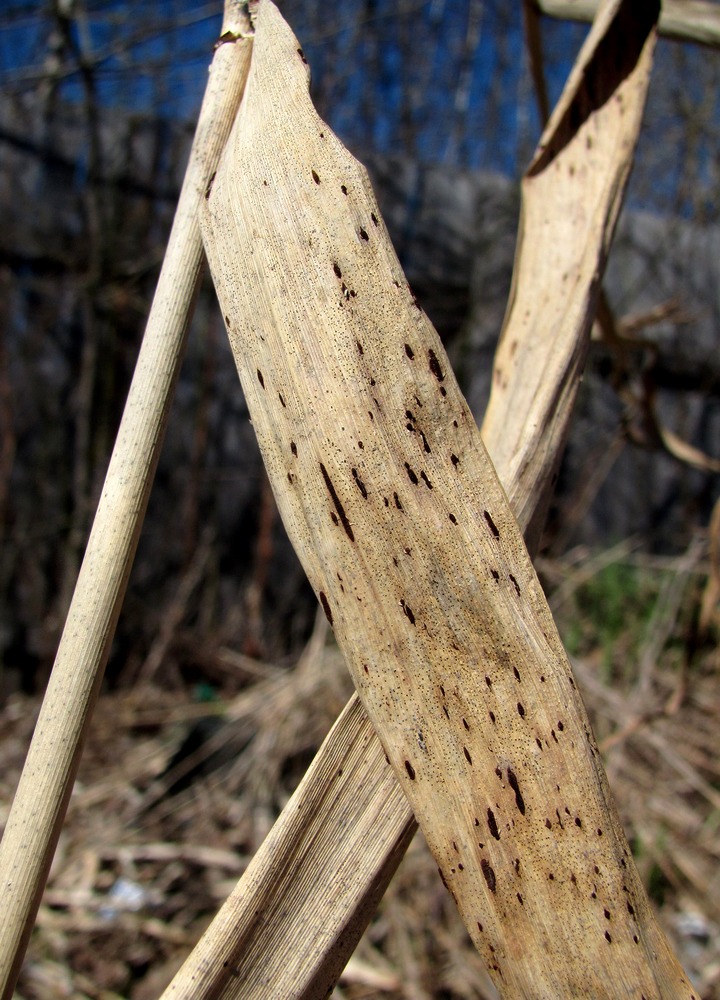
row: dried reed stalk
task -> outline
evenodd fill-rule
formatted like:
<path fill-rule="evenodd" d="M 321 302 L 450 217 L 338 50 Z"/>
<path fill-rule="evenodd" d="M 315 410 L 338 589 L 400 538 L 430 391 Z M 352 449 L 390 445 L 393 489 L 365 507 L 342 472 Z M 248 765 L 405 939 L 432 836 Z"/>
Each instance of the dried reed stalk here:
<path fill-rule="evenodd" d="M 365 173 L 316 114 L 309 100 L 303 52 L 271 2 L 262 2 L 248 87 L 203 216 L 203 237 L 250 411 L 283 519 L 349 664 L 358 692 L 473 939 L 503 996 L 692 997 L 691 988 L 654 920 L 621 829 L 580 697 L 513 514 L 453 376 L 439 339 L 407 288 Z M 167 993 L 173 996 L 322 996 L 329 978 L 297 980 L 296 962 L 289 977 L 266 975 L 268 952 L 313 951 L 316 937 L 327 926 L 333 891 L 326 873 L 309 870 L 298 846 L 310 848 L 319 829 L 324 846 L 352 836 L 353 808 L 332 825 L 305 811 L 308 788 L 294 799 L 285 825 L 307 829 L 273 871 L 258 869 L 240 885 L 234 901 L 243 914 L 245 932 L 225 936 L 226 954 L 206 948 Z M 637 127 L 636 103 L 649 70 L 657 5 L 641 5 L 641 16 L 626 16 L 631 4 L 609 3 L 583 51 L 574 103 L 556 118 L 533 169 L 561 172 L 563 150 L 608 106 L 612 128 L 634 127 L 612 154 L 630 159 Z M 599 54 L 618 41 L 617 25 L 632 28 L 636 67 L 623 59 L 600 106 L 595 103 Z M 372 839 L 355 840 L 353 880 L 365 892 L 383 865 L 372 845 Z M 604 213 L 586 223 L 611 232 L 618 191 L 612 188 Z M 347 789 L 338 768 L 335 791 L 324 792 L 334 808 Z M 544 283 L 536 290 L 539 305 L 564 292 Z M 276 875 L 295 887 L 291 896 L 271 891 Z M 587 319 L 573 310 L 561 319 L 585 331 Z M 564 413 L 573 393 L 558 391 L 552 401 Z M 580 225 L 560 230 L 564 239 L 586 239 Z M 367 757 L 382 766 L 381 749 L 369 740 Z M 342 939 L 320 961 L 336 964 Z M 275 861 L 285 845 L 273 844 L 264 858 Z M 579 157 L 574 166 L 581 172 L 598 165 Z M 399 845 L 399 822 L 386 842 Z M 584 258 L 577 281 L 588 279 Z M 590 285 L 603 258 L 594 260 Z M 297 889 L 301 872 L 311 879 Z M 278 928 L 294 930 L 291 942 Z"/>
<path fill-rule="evenodd" d="M 198 223 L 198 207 L 217 164 L 241 98 L 249 66 L 251 46 L 248 15 L 236 0 L 226 0 L 221 44 L 217 48 L 168 247 L 113 454 L 42 709 L 0 847 L 0 891 L 3 913 L 0 922 L 0 994 L 9 1000 L 22 963 L 72 789 L 82 747 L 112 641 L 150 491 L 204 259 Z"/>

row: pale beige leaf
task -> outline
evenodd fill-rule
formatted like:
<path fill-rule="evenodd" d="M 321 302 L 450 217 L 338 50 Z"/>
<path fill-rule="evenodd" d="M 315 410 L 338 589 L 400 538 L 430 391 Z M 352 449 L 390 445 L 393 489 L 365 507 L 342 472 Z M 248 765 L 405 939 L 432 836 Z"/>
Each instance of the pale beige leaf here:
<path fill-rule="evenodd" d="M 651 70 L 657 2 L 606 3 L 583 47 L 564 92 L 547 125 L 534 158 L 522 182 L 521 220 L 509 305 L 494 364 L 491 397 L 482 427 L 483 440 L 509 488 L 509 499 L 522 524 L 526 508 L 538 508 L 526 536 L 532 549 L 541 531 L 585 361 L 602 276 L 631 167 Z"/>
<path fill-rule="evenodd" d="M 580 697 L 516 523 L 434 330 L 410 293 L 389 241 L 365 172 L 318 117 L 308 98 L 306 65 L 300 47 L 271 2 L 261 4 L 249 85 L 202 219 L 205 244 L 251 415 L 284 521 L 350 666 L 358 691 L 470 932 L 505 996 L 692 996 L 652 917 L 616 815 Z"/>
<path fill-rule="evenodd" d="M 663 0 L 658 32 L 665 37 L 713 46 L 720 46 L 720 10 L 717 3 L 707 0 Z M 544 13 L 555 17 L 584 21 L 592 21 L 596 15 L 599 7 L 599 0 L 530 0 Z"/>
<path fill-rule="evenodd" d="M 416 828 L 403 795 L 382 752 L 368 755 L 368 746 L 378 747 L 374 731 L 355 696 L 340 716 L 319 754 L 239 883 L 204 936 L 197 950 L 165 991 L 165 998 L 238 997 L 249 1000 L 274 996 L 307 1000 L 326 996 L 339 977 L 351 951 L 375 909 Z M 348 851 L 348 841 L 361 846 Z"/>

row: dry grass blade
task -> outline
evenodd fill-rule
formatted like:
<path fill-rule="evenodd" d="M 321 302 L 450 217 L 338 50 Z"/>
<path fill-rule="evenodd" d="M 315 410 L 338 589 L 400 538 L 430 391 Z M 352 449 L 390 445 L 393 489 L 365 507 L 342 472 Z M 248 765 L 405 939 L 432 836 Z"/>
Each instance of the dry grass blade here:
<path fill-rule="evenodd" d="M 310 998 L 325 996 L 340 974 L 348 957 L 344 937 L 356 942 L 375 909 L 416 827 L 409 821 L 406 801 L 383 755 L 375 755 L 369 768 L 366 750 L 375 734 L 355 696 L 341 715 L 326 742 L 334 752 L 319 755 L 203 939 L 202 948 L 207 960 L 195 962 L 174 980 L 164 996 L 265 998 L 269 995 Z M 326 902 L 345 915 L 344 923 L 321 919 Z M 345 835 L 363 839 L 363 857 L 347 851 Z M 337 789 L 348 784 L 358 791 L 352 800 L 339 794 Z M 288 862 L 279 868 L 273 864 L 279 843 Z M 395 830 L 394 848 L 388 852 L 387 830 Z M 386 836 L 380 841 L 375 835 L 379 824 Z M 357 879 L 357 868 L 363 869 L 365 879 Z M 319 880 L 318 874 L 327 872 L 332 874 Z M 307 857 L 307 845 L 312 845 L 312 855 Z M 278 941 L 278 926 L 285 935 Z"/>
<path fill-rule="evenodd" d="M 472 937 L 503 995 L 614 996 L 623 991 L 663 997 L 692 996 L 690 987 L 655 923 L 619 824 L 581 700 L 514 517 L 433 329 L 413 299 L 386 234 L 365 172 L 318 117 L 309 100 L 305 60 L 297 41 L 270 1 L 262 4 L 246 94 L 207 202 L 202 231 L 248 405 L 284 522 L 349 664 L 356 687 Z M 299 929 L 299 948 L 312 947 L 318 923 Z M 614 6 L 601 28 L 628 27 Z M 640 18 L 645 34 L 628 49 L 639 57 L 652 26 Z M 562 147 L 573 139 L 569 121 L 553 134 Z M 275 993 L 293 996 L 292 980 L 272 980 Z M 558 157 L 558 146 L 544 150 L 535 166 Z M 618 86 L 633 68 L 621 59 Z M 344 837 L 345 825 L 324 832 Z"/>
<path fill-rule="evenodd" d="M 720 15 L 717 4 L 711 0 L 663 0 L 658 32 L 668 38 L 714 46 L 720 45 Z M 555 17 L 589 22 L 595 18 L 600 5 L 598 0 L 531 0 L 543 13 Z"/>
<path fill-rule="evenodd" d="M 521 220 L 509 306 L 494 365 L 491 399 L 482 426 L 483 439 L 508 488 L 510 500 L 522 523 L 526 506 L 537 509 L 527 537 L 531 549 L 543 525 L 586 356 L 600 285 L 632 163 L 651 70 L 657 3 L 620 4 L 605 5 L 577 60 L 564 93 L 554 111 L 522 183 Z"/>
<path fill-rule="evenodd" d="M 38 723 L 0 847 L 0 883 L 3 901 L 3 919 L 0 923 L 0 994 L 11 997 L 57 842 L 79 762 L 82 747 L 111 644 L 150 491 L 202 266 L 202 248 L 197 217 L 199 204 L 225 142 L 245 83 L 251 43 L 239 37 L 249 27 L 245 13 L 228 0 L 224 30 L 237 44 L 223 44 L 218 49 L 156 294 L 107 477 Z"/>

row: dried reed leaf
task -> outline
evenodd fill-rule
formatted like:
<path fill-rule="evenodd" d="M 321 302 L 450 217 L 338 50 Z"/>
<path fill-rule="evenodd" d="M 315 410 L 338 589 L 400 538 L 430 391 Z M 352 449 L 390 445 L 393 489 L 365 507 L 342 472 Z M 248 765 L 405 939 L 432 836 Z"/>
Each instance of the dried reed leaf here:
<path fill-rule="evenodd" d="M 716 3 L 711 0 L 663 0 L 658 32 L 666 37 L 678 40 L 694 42 L 710 46 L 720 46 L 720 12 Z M 598 0 L 530 0 L 541 12 L 554 17 L 572 19 L 580 21 L 593 21 L 600 5 Z"/>
<path fill-rule="evenodd" d="M 604 5 L 578 57 L 565 90 L 546 127 L 536 153 L 522 181 L 521 221 L 508 311 L 495 359 L 490 402 L 482 426 L 483 439 L 508 488 L 511 505 L 522 524 L 526 508 L 536 510 L 527 537 L 531 550 L 541 531 L 568 429 L 570 415 L 583 370 L 604 269 L 632 163 L 651 69 L 658 4 L 651 2 Z"/>
<path fill-rule="evenodd" d="M 281 514 L 350 667 L 357 689 L 475 943 L 504 995 L 613 996 L 625 991 L 654 996 L 693 996 L 652 916 L 615 812 L 587 718 L 517 525 L 432 325 L 414 302 L 392 248 L 366 176 L 311 107 L 303 52 L 270 0 L 261 5 L 248 88 L 203 215 L 203 235 L 240 376 Z M 320 920 L 297 929 L 295 949 L 313 948 L 329 887 L 313 886 Z M 297 996 L 290 976 L 270 981 L 276 995 Z M 258 981 L 244 983 L 241 994 L 224 983 L 220 995 L 256 995 Z M 345 825 L 322 829 L 331 844 L 345 834 Z"/>

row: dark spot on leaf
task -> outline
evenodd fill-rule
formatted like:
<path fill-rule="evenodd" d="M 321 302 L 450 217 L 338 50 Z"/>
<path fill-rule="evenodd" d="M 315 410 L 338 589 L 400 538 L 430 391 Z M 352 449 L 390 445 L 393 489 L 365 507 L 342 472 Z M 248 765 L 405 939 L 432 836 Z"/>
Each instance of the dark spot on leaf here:
<path fill-rule="evenodd" d="M 335 274 L 338 279 L 342 279 L 342 272 L 337 262 L 333 263 L 333 269 Z"/>
<path fill-rule="evenodd" d="M 612 938 L 609 932 L 607 930 L 604 935 L 604 936 L 608 943 L 612 943 Z"/>
<path fill-rule="evenodd" d="M 364 350 L 363 346 L 359 340 L 356 340 L 356 344 L 358 348 L 358 350 L 361 356 L 364 355 Z"/>
<path fill-rule="evenodd" d="M 407 760 L 405 760 L 405 767 L 409 777 L 410 777 L 410 780 L 415 780 L 415 771 L 411 763 Z"/>
<path fill-rule="evenodd" d="M 484 509 L 484 517 L 492 533 L 495 538 L 500 538 L 500 533 L 488 511 Z"/>
<path fill-rule="evenodd" d="M 355 541 L 352 528 L 329 475 L 323 463 L 319 463 L 321 472 L 327 489 L 335 505 L 336 510 L 345 531 L 351 541 Z"/>
<path fill-rule="evenodd" d="M 493 869 L 486 859 L 481 859 L 481 869 L 489 889 L 494 893 L 496 892 L 496 877 Z"/>
<path fill-rule="evenodd" d="M 294 441 L 291 441 L 290 445 L 291 451 L 294 456 L 297 456 L 297 447 Z"/>
<path fill-rule="evenodd" d="M 457 455 L 456 456 L 453 452 L 450 457 L 451 457 L 451 461 L 454 466 L 456 467 L 460 464 L 460 460 Z"/>
<path fill-rule="evenodd" d="M 320 591 L 319 596 L 320 601 L 327 619 L 331 626 L 333 625 L 333 618 L 331 609 L 327 598 L 324 592 Z"/>
<path fill-rule="evenodd" d="M 525 715 L 525 711 L 524 706 L 519 701 L 517 704 L 517 710 L 520 717 L 524 717 Z"/>
<path fill-rule="evenodd" d="M 487 813 L 487 817 L 488 827 L 493 838 L 499 841 L 500 839 L 500 835 L 495 816 L 492 809 L 488 808 Z"/>
<path fill-rule="evenodd" d="M 415 359 L 414 358 L 414 353 L 412 349 L 409 344 L 405 343 L 404 347 L 407 357 L 411 360 Z"/>
<path fill-rule="evenodd" d="M 470 731 L 470 727 L 465 718 L 463 718 L 462 721 L 464 727 L 466 731 Z"/>
<path fill-rule="evenodd" d="M 419 481 L 417 476 L 414 471 L 407 462 L 404 463 L 408 477 L 413 485 L 417 485 Z"/>
<path fill-rule="evenodd" d="M 282 408 L 286 408 L 286 404 L 284 399 L 281 393 L 278 393 L 279 398 L 282 406 L 284 407 Z"/>
<path fill-rule="evenodd" d="M 441 382 L 443 381 L 445 377 L 435 352 L 430 348 L 428 352 L 430 370 L 437 380 Z"/>
<path fill-rule="evenodd" d="M 314 182 L 318 185 L 320 184 L 320 179 L 317 173 L 313 168 L 311 171 L 312 178 Z"/>
<path fill-rule="evenodd" d="M 404 600 L 400 600 L 400 605 L 404 613 L 407 617 L 412 625 L 416 624 L 415 623 L 415 617 L 410 607 L 406 604 Z"/>
<path fill-rule="evenodd" d="M 257 377 L 260 384 L 263 389 L 265 386 L 264 381 L 264 377 L 259 369 L 257 369 Z"/>
<path fill-rule="evenodd" d="M 362 240 L 367 242 L 369 240 L 369 236 L 367 232 L 364 228 L 360 227 L 358 231 L 358 235 L 360 236 Z"/>
<path fill-rule="evenodd" d="M 346 196 L 348 195 L 348 191 L 347 187 L 343 184 L 341 186 L 341 190 L 344 195 Z"/>
<path fill-rule="evenodd" d="M 401 502 L 396 492 L 394 492 L 393 495 L 395 505 L 397 509 L 402 511 L 403 507 Z"/>
<path fill-rule="evenodd" d="M 464 755 L 469 764 L 472 765 L 472 758 L 468 750 L 464 745 L 463 748 Z"/>
<path fill-rule="evenodd" d="M 374 225 L 378 227 L 378 219 L 374 213 L 371 213 L 371 219 Z"/>
<path fill-rule="evenodd" d="M 582 822 L 580 818 L 576 816 L 574 822 L 577 827 L 581 828 L 582 826 Z"/>
<path fill-rule="evenodd" d="M 487 675 L 485 675 L 485 680 L 486 684 L 489 688 L 492 687 L 492 683 L 491 678 Z"/>
<path fill-rule="evenodd" d="M 432 490 L 433 486 L 423 469 L 421 470 L 420 477 L 425 483 L 428 489 Z"/>
<path fill-rule="evenodd" d="M 515 588 L 518 597 L 521 593 L 520 587 L 516 579 L 513 574 L 509 574 L 509 579 L 513 584 Z"/>
<path fill-rule="evenodd" d="M 453 524 L 457 524 L 457 520 L 454 514 L 450 513 L 448 516 L 450 520 Z"/>
<path fill-rule="evenodd" d="M 357 471 L 357 469 L 353 468 L 352 473 L 354 479 L 364 499 L 368 498 L 367 497 L 367 490 Z"/>
<path fill-rule="evenodd" d="M 522 895 L 519 893 L 517 893 L 517 898 L 520 904 L 523 905 L 524 905 L 524 903 Z"/>
<path fill-rule="evenodd" d="M 211 176 L 208 182 L 205 193 L 205 200 L 208 200 L 210 196 L 217 171 L 214 171 Z"/>
<path fill-rule="evenodd" d="M 515 795 L 516 806 L 521 814 L 525 815 L 525 805 L 523 797 L 521 793 L 518 780 L 513 770 L 509 768 L 507 769 L 508 782 Z"/>
<path fill-rule="evenodd" d="M 307 60 L 302 49 L 303 48 L 297 48 L 297 53 L 304 64 L 307 65 Z"/>
<path fill-rule="evenodd" d="M 552 824 L 549 818 L 546 818 L 545 822 L 545 826 L 548 830 L 552 829 Z"/>
<path fill-rule="evenodd" d="M 491 721 L 494 725 L 496 721 L 496 719 L 495 715 L 493 711 L 489 711 L 489 716 L 491 720 Z"/>
<path fill-rule="evenodd" d="M 521 682 L 521 677 L 519 672 L 516 666 L 513 666 L 513 672 L 515 677 L 517 681 Z"/>

